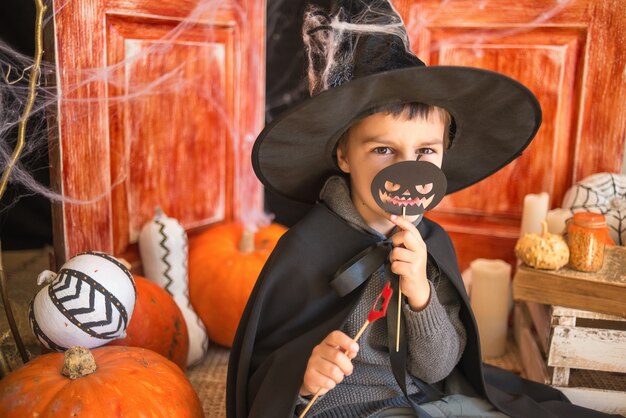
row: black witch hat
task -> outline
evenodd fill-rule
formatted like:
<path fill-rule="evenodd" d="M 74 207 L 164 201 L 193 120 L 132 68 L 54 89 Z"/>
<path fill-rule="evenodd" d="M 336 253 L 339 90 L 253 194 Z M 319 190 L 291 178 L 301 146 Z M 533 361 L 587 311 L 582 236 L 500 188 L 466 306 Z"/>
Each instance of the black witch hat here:
<path fill-rule="evenodd" d="M 541 123 L 541 109 L 535 96 L 522 84 L 502 74 L 477 68 L 453 66 L 427 66 L 410 52 L 407 33 L 401 18 L 388 0 L 340 0 L 330 15 L 311 7 L 305 15 L 304 37 L 309 59 L 309 83 L 312 97 L 281 115 L 262 131 L 253 148 L 252 161 L 255 172 L 264 185 L 278 194 L 303 202 L 314 202 L 325 180 L 330 176 L 341 172 L 335 160 L 335 152 L 338 140 L 351 125 L 377 108 L 400 103 L 419 102 L 445 108 L 453 118 L 454 136 L 451 147 L 444 153 L 442 169 L 448 180 L 447 194 L 463 189 L 494 173 L 519 156 L 535 135 Z"/>

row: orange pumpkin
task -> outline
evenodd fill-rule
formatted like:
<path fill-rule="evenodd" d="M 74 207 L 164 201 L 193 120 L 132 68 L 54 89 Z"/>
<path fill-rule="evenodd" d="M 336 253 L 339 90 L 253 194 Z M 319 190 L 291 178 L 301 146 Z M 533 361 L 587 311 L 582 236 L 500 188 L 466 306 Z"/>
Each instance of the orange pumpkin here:
<path fill-rule="evenodd" d="M 134 275 L 137 297 L 134 311 L 127 329 L 125 338 L 112 341 L 109 345 L 133 346 L 147 348 L 164 356 L 178 365 L 184 371 L 186 367 L 189 342 L 187 327 L 182 313 L 172 296 L 159 286 L 140 276 Z"/>
<path fill-rule="evenodd" d="M 224 346 L 231 347 L 236 329 L 252 289 L 262 268 L 278 240 L 287 229 L 283 226 L 275 224 L 262 228 L 254 235 L 248 232 L 244 233 L 244 227 L 239 224 L 223 224 L 206 230 L 190 239 L 189 256 L 189 290 L 191 303 L 206 327 L 211 341 Z"/>
<path fill-rule="evenodd" d="M 134 347 L 104 346 L 90 351 L 82 347 L 72 347 L 64 353 L 52 353 L 39 356 L 0 381 L 0 417 L 7 418 L 39 417 L 44 418 L 79 416 L 84 417 L 140 417 L 167 418 L 195 418 L 204 417 L 201 404 L 189 381 L 177 365 L 158 354 L 143 348 Z"/>

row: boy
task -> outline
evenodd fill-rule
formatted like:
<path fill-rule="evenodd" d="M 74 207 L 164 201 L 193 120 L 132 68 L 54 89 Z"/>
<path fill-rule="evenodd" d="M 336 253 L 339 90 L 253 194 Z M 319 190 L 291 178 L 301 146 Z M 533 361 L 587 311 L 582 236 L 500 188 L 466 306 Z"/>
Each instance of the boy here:
<path fill-rule="evenodd" d="M 322 395 L 307 414 L 311 417 L 412 416 L 559 417 L 605 416 L 573 405 L 557 390 L 521 379 L 509 373 L 482 365 L 476 325 L 464 289 L 449 237 L 438 225 L 426 219 L 391 217 L 380 209 L 369 192 L 372 179 L 380 170 L 397 162 L 421 159 L 444 169 L 450 194 L 483 179 L 516 158 L 531 141 L 540 125 L 540 108 L 534 96 L 520 84 L 500 74 L 465 67 L 427 67 L 409 52 L 407 37 L 401 19 L 387 0 L 353 0 L 336 9 L 335 18 L 313 9 L 307 13 L 304 32 L 309 54 L 309 78 L 313 97 L 269 125 L 258 138 L 253 151 L 253 167 L 265 186 L 289 197 L 310 203 L 320 199 L 308 215 L 283 236 L 263 269 L 243 315 L 231 353 L 228 378 L 227 411 L 229 417 L 293 417 L 301 412 L 315 392 Z M 400 281 L 404 296 L 400 313 L 392 302 L 386 317 L 370 325 L 357 344 L 352 340 L 386 281 L 393 281 L 396 290 Z M 397 316 L 402 319 L 399 350 L 395 350 Z"/>
<path fill-rule="evenodd" d="M 401 285 L 407 304 L 403 312 L 406 317 L 408 346 L 407 369 L 410 375 L 429 383 L 441 381 L 450 374 L 457 363 L 465 345 L 465 330 L 458 316 L 460 301 L 448 280 L 439 280 L 436 268 L 430 264 L 430 282 L 427 276 L 427 253 L 425 245 L 413 222 L 418 221 L 418 216 L 404 218 L 387 215 L 374 200 L 370 188 L 374 176 L 382 169 L 396 162 L 419 159 L 441 166 L 445 148 L 444 135 L 450 119 L 446 112 L 439 108 L 413 103 L 379 110 L 354 124 L 340 140 L 337 149 L 337 159 L 340 169 L 351 176 L 349 185 L 339 176 L 328 180 L 322 192 L 322 198 L 335 212 L 363 230 L 378 235 L 384 240 L 389 235 L 394 247 L 389 256 L 390 270 L 401 278 Z M 334 331 L 314 348 L 307 364 L 300 396 L 309 396 L 320 390 L 321 395 L 334 388 L 311 412 L 311 416 L 327 416 L 323 412 L 344 416 L 366 416 L 406 404 L 402 394 L 392 389 L 395 384 L 387 348 L 387 321 L 379 321 L 367 329 L 361 338 L 363 350 L 357 355 L 359 347 L 348 335 L 355 335 L 380 290 L 387 280 L 382 268 L 369 279 L 357 308 L 348 318 L 341 331 Z M 407 380 L 408 393 L 416 395 L 420 390 L 413 381 Z M 301 397 L 299 404 L 308 402 Z"/>

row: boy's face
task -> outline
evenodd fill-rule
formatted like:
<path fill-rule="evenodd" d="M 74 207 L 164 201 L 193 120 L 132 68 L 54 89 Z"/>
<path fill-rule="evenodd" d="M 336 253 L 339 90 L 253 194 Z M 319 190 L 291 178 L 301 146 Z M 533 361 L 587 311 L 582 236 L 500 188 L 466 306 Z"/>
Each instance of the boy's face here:
<path fill-rule="evenodd" d="M 371 182 L 379 171 L 388 166 L 403 161 L 415 160 L 421 155 L 420 161 L 427 161 L 441 167 L 444 152 L 443 137 L 445 130 L 444 122 L 434 115 L 429 120 L 418 118 L 408 120 L 403 117 L 384 113 L 376 113 L 361 120 L 350 128 L 345 147 L 337 147 L 337 160 L 341 170 L 350 174 L 351 184 L 351 198 L 356 208 L 368 225 L 384 234 L 388 234 L 395 225 L 388 220 L 389 215 L 378 206 L 371 193 Z M 414 221 L 416 217 L 407 216 L 407 220 Z"/>

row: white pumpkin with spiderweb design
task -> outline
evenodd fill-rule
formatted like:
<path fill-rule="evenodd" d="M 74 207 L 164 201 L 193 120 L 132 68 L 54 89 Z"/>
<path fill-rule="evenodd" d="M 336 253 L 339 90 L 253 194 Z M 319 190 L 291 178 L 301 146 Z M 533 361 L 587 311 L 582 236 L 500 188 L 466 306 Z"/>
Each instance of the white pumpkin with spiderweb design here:
<path fill-rule="evenodd" d="M 566 193 L 564 197 L 562 207 L 569 210 L 573 213 L 578 212 L 589 212 L 600 213 L 604 215 L 610 232 L 611 238 L 619 245 L 626 245 L 626 175 L 610 173 L 600 173 L 589 176 L 571 187 Z"/>
<path fill-rule="evenodd" d="M 136 298 L 135 284 L 131 274 L 125 266 L 112 256 L 98 252 L 88 252 L 77 255 L 66 262 L 58 272 L 44 271 L 38 276 L 38 285 L 47 284 L 37 294 L 29 306 L 29 320 L 32 331 L 43 345 L 52 350 L 63 351 L 72 346 L 82 346 L 93 349 L 115 339 L 123 338 L 134 309 Z"/>

